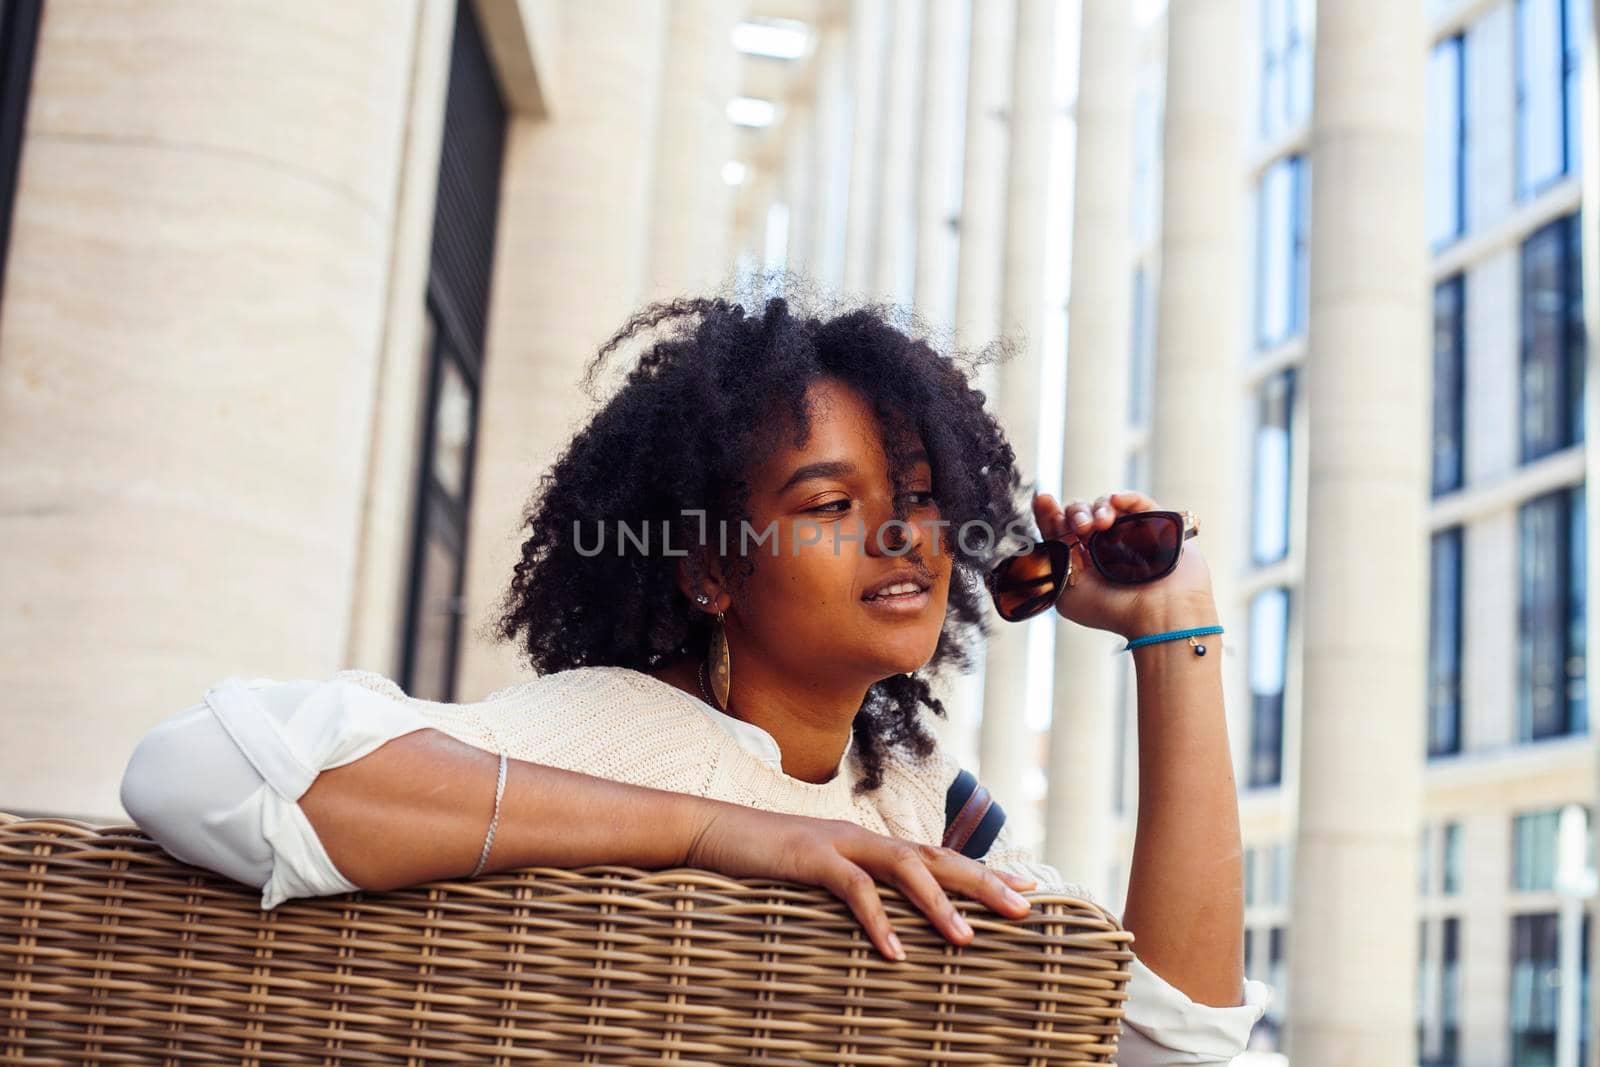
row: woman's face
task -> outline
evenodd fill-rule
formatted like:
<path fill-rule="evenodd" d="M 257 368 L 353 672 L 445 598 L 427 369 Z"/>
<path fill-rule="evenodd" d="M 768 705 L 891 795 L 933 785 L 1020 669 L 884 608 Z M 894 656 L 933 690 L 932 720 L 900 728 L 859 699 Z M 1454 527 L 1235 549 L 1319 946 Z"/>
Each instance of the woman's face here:
<path fill-rule="evenodd" d="M 785 443 L 749 471 L 751 534 L 746 550 L 755 568 L 726 609 L 735 662 L 756 655 L 784 674 L 799 675 L 825 670 L 830 678 L 866 684 L 923 667 L 935 651 L 945 615 L 952 561 L 933 521 L 941 517 L 932 499 L 932 471 L 924 455 L 908 471 L 903 521 L 893 522 L 894 487 L 877 417 L 865 397 L 836 379 L 821 379 L 807 393 L 813 420 L 809 439 L 797 449 Z M 903 591 L 908 581 L 919 590 L 870 596 L 892 577 Z M 737 555 L 738 530 L 729 526 L 729 555 Z"/>

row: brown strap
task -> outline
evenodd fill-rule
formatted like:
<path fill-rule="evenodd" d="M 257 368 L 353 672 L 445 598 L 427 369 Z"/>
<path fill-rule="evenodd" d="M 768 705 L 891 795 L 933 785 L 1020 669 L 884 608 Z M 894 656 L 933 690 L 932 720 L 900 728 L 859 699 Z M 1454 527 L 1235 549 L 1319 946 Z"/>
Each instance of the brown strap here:
<path fill-rule="evenodd" d="M 965 846 L 968 840 L 981 823 L 993 802 L 988 790 L 979 783 L 953 820 L 948 824 L 942 844 L 946 847 L 961 851 Z"/>

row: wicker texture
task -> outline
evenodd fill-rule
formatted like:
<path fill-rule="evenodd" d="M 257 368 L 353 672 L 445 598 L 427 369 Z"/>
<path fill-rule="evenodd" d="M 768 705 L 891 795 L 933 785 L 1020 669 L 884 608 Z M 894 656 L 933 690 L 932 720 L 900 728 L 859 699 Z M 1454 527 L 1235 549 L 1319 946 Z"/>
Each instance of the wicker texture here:
<path fill-rule="evenodd" d="M 538 1062 L 630 1064 L 1111 1064 L 1126 998 L 1132 935 L 1097 903 L 1035 892 L 1030 917 L 1011 922 L 964 898 L 956 901 L 978 933 L 972 948 L 956 949 L 892 889 L 881 892 L 910 958 L 899 965 L 879 957 L 845 905 L 825 890 L 779 882 L 736 881 L 707 871 L 535 867 L 383 891 L 294 900 L 263 912 L 258 891 L 173 859 L 132 825 L 100 827 L 69 819 L 23 819 L 0 812 L 0 1063 L 499 1064 Z"/>

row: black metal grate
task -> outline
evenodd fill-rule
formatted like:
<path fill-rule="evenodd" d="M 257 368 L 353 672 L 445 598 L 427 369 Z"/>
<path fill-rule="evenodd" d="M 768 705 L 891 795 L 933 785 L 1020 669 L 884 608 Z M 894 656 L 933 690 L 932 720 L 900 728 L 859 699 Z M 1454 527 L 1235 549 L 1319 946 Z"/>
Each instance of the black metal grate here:
<path fill-rule="evenodd" d="M 506 119 L 505 108 L 471 3 L 457 4 L 448 87 L 429 280 L 429 296 L 438 307 L 453 347 L 467 356 L 476 373 L 484 351 Z"/>

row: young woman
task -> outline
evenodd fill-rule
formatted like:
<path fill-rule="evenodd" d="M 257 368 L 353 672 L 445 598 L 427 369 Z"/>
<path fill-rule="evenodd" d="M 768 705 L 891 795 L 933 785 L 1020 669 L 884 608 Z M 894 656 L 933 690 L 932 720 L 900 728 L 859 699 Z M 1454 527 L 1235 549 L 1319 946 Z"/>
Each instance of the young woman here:
<path fill-rule="evenodd" d="M 1015 454 L 962 367 L 872 309 L 805 317 L 777 298 L 755 313 L 721 299 L 654 304 L 622 328 L 591 365 L 585 384 L 622 345 L 643 342 L 643 356 L 541 479 L 496 631 L 523 649 L 534 676 L 471 704 L 417 700 L 380 673 L 343 670 L 325 682 L 226 679 L 142 737 L 124 773 L 121 801 L 141 827 L 175 856 L 262 888 L 264 908 L 293 897 L 379 889 L 532 865 L 689 866 L 824 886 L 847 902 L 876 946 L 891 959 L 904 958 L 873 883 L 892 884 L 958 946 L 974 937 L 946 894 L 963 893 L 1008 918 L 1027 914 L 1030 888 L 1089 895 L 1025 853 L 1004 827 L 981 826 L 960 850 L 942 847 L 947 793 L 962 770 L 921 721 L 945 712 L 926 679 L 932 670 L 971 669 L 970 650 L 987 634 L 988 576 L 1007 538 L 1035 522 L 1045 538 L 1073 542 L 1082 573 L 1055 603 L 1065 618 L 1132 638 L 1217 623 L 1205 561 L 1191 547 L 1162 580 L 1124 587 L 1105 580 L 1084 562 L 1082 541 L 1124 514 L 1158 507 L 1131 491 L 1062 505 L 1043 493 L 1022 507 Z M 1119 1061 L 1124 1067 L 1225 1062 L 1244 1048 L 1272 993 L 1242 973 L 1241 851 L 1217 657 L 1172 639 L 1136 648 L 1141 764 L 1139 819 L 1124 925 L 1137 936 Z"/>

